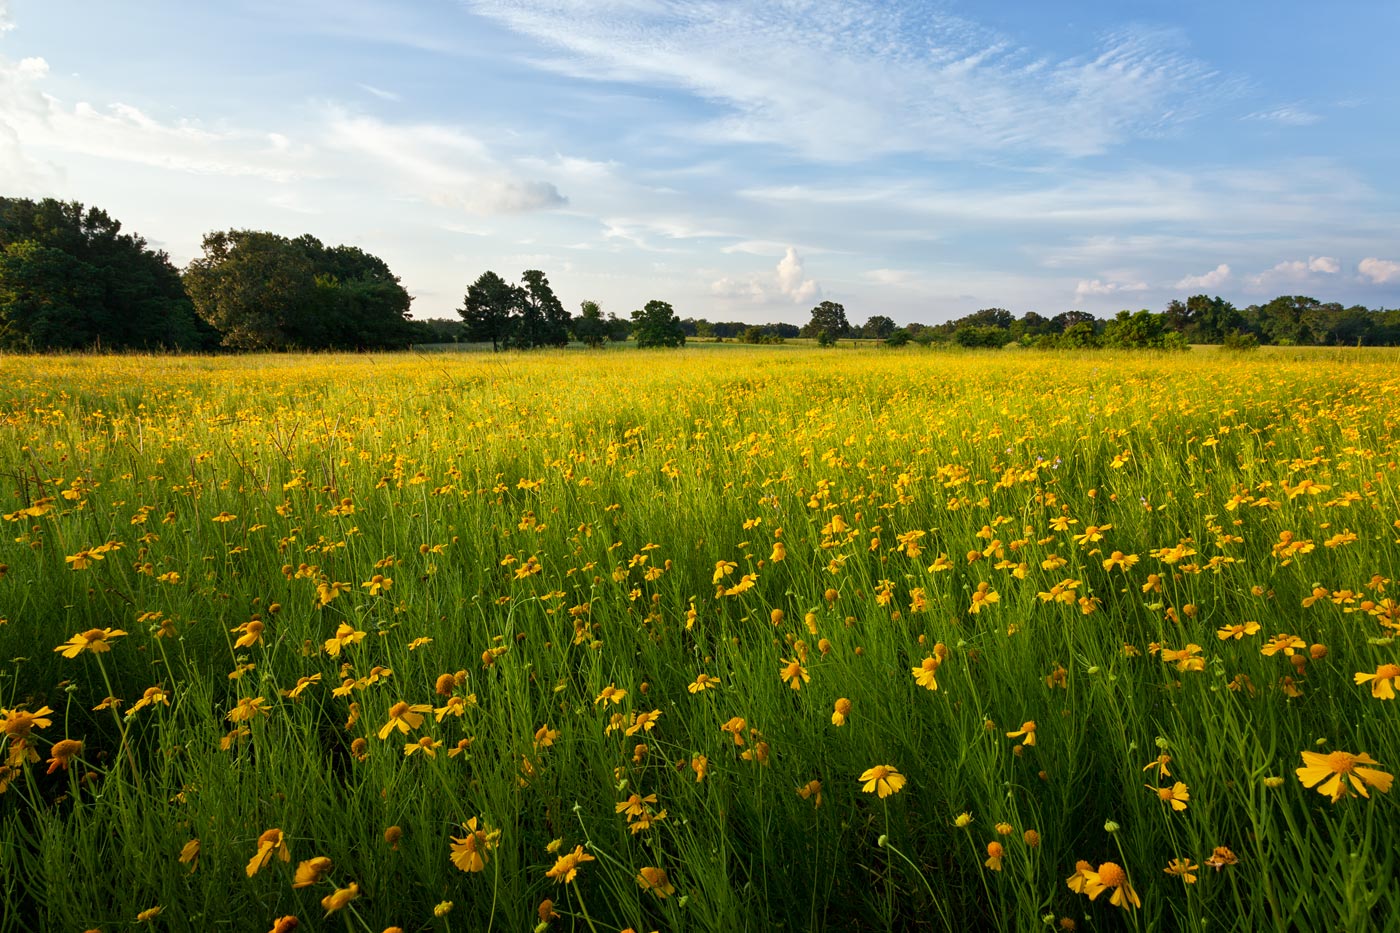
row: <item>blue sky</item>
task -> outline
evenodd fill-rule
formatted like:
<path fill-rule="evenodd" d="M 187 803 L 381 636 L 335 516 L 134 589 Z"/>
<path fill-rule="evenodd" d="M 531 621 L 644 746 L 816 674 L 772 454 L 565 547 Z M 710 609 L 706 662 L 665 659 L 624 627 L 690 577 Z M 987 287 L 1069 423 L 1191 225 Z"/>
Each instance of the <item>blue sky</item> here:
<path fill-rule="evenodd" d="M 511 278 L 540 267 L 571 311 L 588 298 L 623 316 L 654 297 L 671 301 L 681 316 L 802 323 L 820 299 L 842 301 L 854 323 L 876 313 L 929 324 L 990 306 L 1052 314 L 1076 307 L 1102 315 L 1208 291 L 1244 305 L 1291 293 L 1376 307 L 1400 305 L 1400 84 L 1392 71 L 1400 3 L 1365 0 L 1337 4 L 1121 0 L 1051 3 L 589 0 L 227 0 L 223 3 L 0 0 L 0 194 L 70 198 L 101 206 L 185 264 L 207 230 L 244 226 L 356 244 L 387 259 L 415 297 L 415 316 L 451 316 L 469 282 L 488 268 Z"/>

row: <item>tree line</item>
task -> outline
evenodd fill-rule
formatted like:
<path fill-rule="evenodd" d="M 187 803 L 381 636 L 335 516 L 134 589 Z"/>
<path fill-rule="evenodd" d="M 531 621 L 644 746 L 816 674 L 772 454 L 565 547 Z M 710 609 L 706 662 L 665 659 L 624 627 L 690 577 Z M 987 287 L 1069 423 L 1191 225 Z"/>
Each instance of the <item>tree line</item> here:
<path fill-rule="evenodd" d="M 1221 343 L 1242 349 L 1258 345 L 1400 345 L 1400 311 L 1325 303 L 1306 296 L 1281 296 L 1265 304 L 1238 308 L 1222 298 L 1198 295 L 1172 302 L 1162 311 L 1123 311 L 1105 321 L 1078 310 L 1050 316 L 988 308 L 946 323 L 897 325 L 889 316 L 875 314 L 852 326 L 841 303 L 820 301 L 805 325 L 679 318 L 670 303 L 654 299 L 622 319 L 585 300 L 571 316 L 541 270 L 526 270 L 515 284 L 488 270 L 469 285 L 456 319 L 414 320 L 409 315 L 412 298 L 383 259 L 352 246 L 328 246 L 309 234 L 291 239 L 271 232 L 233 229 L 206 234 L 201 253 L 183 270 L 100 208 L 50 199 L 0 198 L 0 349 L 36 351 L 73 349 L 274 350 L 365 350 L 462 341 L 488 343 L 498 350 L 565 346 L 572 340 L 591 347 L 631 340 L 641 347 L 676 347 L 691 339 L 772 343 L 803 336 L 828 346 L 848 337 L 881 340 L 891 345 L 948 343 L 968 347 L 1106 347 L 1171 349 L 1195 343 Z"/>

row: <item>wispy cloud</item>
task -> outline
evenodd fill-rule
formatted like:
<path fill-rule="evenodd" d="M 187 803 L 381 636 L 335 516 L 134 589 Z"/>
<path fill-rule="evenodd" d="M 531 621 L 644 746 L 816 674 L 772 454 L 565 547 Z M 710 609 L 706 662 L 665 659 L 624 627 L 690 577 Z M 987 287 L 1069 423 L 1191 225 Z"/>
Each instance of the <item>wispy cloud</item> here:
<path fill-rule="evenodd" d="M 1230 278 L 1231 270 L 1229 265 L 1222 263 L 1212 270 L 1200 275 L 1188 275 L 1177 281 L 1173 287 L 1180 289 L 1196 289 L 1200 288 L 1211 289 L 1217 288 Z"/>
<path fill-rule="evenodd" d="M 1307 126 L 1317 123 L 1322 119 L 1320 115 L 1304 109 L 1297 105 L 1285 105 L 1275 108 L 1253 112 L 1245 116 L 1243 120 L 1272 123 L 1288 126 Z"/>
<path fill-rule="evenodd" d="M 1076 285 L 1075 292 L 1076 301 L 1093 296 L 1105 296 L 1126 293 L 1136 293 L 1148 291 L 1148 284 L 1140 281 L 1132 282 L 1104 281 L 1095 279 L 1082 281 Z"/>
<path fill-rule="evenodd" d="M 401 96 L 397 93 L 364 83 L 358 83 L 356 86 L 365 92 L 378 99 L 390 102 L 398 102 L 402 100 Z"/>
<path fill-rule="evenodd" d="M 845 162 L 897 151 L 948 157 L 1012 148 L 1073 155 L 1095 154 L 1127 139 L 1157 134 L 1196 115 L 1229 82 L 1185 51 L 1178 35 L 1169 32 L 1125 31 L 1104 36 L 1093 49 L 1072 57 L 1045 57 L 1018 45 L 1004 36 L 910 0 L 894 3 L 800 0 L 790 3 L 744 0 L 722 5 L 660 0 L 466 0 L 470 8 L 558 51 L 535 63 L 577 77 L 677 88 L 721 108 L 719 117 L 689 130 L 706 139 L 776 144 L 820 159 Z"/>

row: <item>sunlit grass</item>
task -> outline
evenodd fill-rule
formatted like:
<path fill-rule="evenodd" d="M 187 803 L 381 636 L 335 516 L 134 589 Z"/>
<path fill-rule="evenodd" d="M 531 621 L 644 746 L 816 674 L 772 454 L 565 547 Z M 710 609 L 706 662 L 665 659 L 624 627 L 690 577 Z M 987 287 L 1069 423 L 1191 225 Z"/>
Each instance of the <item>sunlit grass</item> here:
<path fill-rule="evenodd" d="M 1330 785 L 1300 780 L 1301 752 L 1368 754 L 1384 776 L 1400 763 L 1395 714 L 1381 666 L 1397 663 L 1397 353 L 1393 351 L 1152 355 L 835 350 L 780 346 L 646 352 L 206 358 L 0 358 L 0 707 L 6 711 L 0 842 L 5 929 L 125 929 L 151 908 L 155 929 L 267 929 L 291 915 L 306 929 L 533 929 L 623 930 L 1046 928 L 1386 929 L 1400 923 L 1388 778 Z"/>

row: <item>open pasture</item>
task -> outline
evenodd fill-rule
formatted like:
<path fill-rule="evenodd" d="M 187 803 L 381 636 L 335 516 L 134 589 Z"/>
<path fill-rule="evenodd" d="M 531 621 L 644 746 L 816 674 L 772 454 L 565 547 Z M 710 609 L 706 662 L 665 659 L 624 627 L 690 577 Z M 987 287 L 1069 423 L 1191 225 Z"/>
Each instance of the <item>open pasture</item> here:
<path fill-rule="evenodd" d="M 0 371 L 0 866 L 5 930 L 265 930 L 296 916 L 302 929 L 403 930 L 1209 929 L 1395 929 L 1400 923 L 1395 847 L 1400 736 L 1393 697 L 1400 590 L 1400 378 L 1396 351 L 1262 351 L 1252 355 L 808 350 L 779 347 L 487 355 L 3 358 Z"/>

